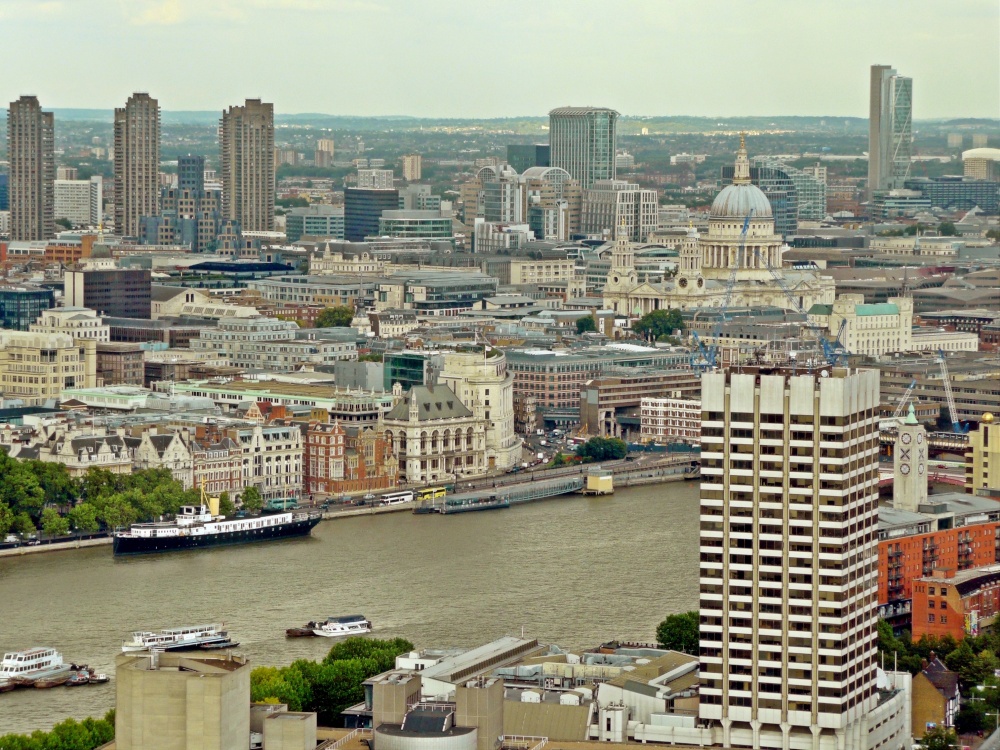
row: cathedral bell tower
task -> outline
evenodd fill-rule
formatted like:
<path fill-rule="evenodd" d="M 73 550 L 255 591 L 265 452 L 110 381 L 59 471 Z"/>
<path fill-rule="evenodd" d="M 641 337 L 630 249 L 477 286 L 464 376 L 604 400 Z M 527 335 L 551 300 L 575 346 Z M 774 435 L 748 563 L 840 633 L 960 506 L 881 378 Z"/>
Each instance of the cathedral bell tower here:
<path fill-rule="evenodd" d="M 612 254 L 611 267 L 605 285 L 605 297 L 625 296 L 638 285 L 637 274 L 634 264 L 634 253 L 628 237 L 628 232 L 623 222 L 618 229 Z M 613 309 L 622 312 L 628 312 L 625 307 L 620 307 L 616 304 Z"/>

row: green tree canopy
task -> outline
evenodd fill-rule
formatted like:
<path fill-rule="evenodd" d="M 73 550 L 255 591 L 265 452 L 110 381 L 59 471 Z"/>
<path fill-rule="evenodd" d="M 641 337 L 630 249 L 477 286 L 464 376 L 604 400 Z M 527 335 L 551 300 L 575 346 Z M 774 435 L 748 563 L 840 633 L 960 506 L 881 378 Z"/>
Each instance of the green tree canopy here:
<path fill-rule="evenodd" d="M 6 536 L 10 531 L 15 519 L 15 514 L 6 503 L 0 501 L 0 537 Z"/>
<path fill-rule="evenodd" d="M 315 326 L 317 328 L 342 327 L 349 327 L 355 313 L 354 308 L 346 305 L 338 305 L 336 306 L 328 307 L 321 311 L 317 316 Z"/>
<path fill-rule="evenodd" d="M 221 515 L 229 516 L 235 513 L 235 505 L 231 499 L 228 492 L 222 492 L 219 497 L 219 511 Z"/>
<path fill-rule="evenodd" d="M 45 494 L 35 475 L 27 465 L 9 457 L 5 451 L 0 451 L 0 476 L 4 477 L 0 485 L 0 502 L 4 503 L 16 513 L 25 513 L 37 520 L 40 516 L 45 503 Z"/>
<path fill-rule="evenodd" d="M 627 455 L 627 445 L 622 439 L 594 437 L 590 439 L 584 444 L 577 447 L 576 454 L 585 461 L 602 461 L 622 459 Z"/>
<path fill-rule="evenodd" d="M 943 221 L 938 226 L 938 233 L 943 236 L 958 236 L 958 230 L 954 222 L 948 221 Z"/>
<path fill-rule="evenodd" d="M 24 535 L 28 535 L 33 534 L 36 530 L 36 526 L 30 515 L 24 511 L 16 514 L 11 525 L 10 531 Z"/>
<path fill-rule="evenodd" d="M 251 513 L 259 513 L 263 506 L 263 502 L 259 490 L 253 486 L 246 487 L 241 495 L 241 502 L 244 509 Z"/>
<path fill-rule="evenodd" d="M 938 726 L 924 734 L 922 744 L 929 750 L 954 750 L 958 745 L 958 737 L 954 731 Z"/>
<path fill-rule="evenodd" d="M 71 509 L 67 515 L 70 524 L 76 531 L 89 532 L 97 531 L 99 527 L 98 511 L 96 507 L 89 503 L 83 502 Z"/>
<path fill-rule="evenodd" d="M 597 332 L 597 321 L 593 314 L 576 320 L 576 328 L 577 334 L 582 334 L 590 332 Z"/>
<path fill-rule="evenodd" d="M 110 711 L 101 719 L 88 718 L 80 722 L 71 718 L 56 724 L 50 732 L 35 731 L 29 736 L 17 734 L 0 735 L 0 750 L 92 750 L 113 740 L 115 731 L 114 712 Z"/>
<path fill-rule="evenodd" d="M 662 337 L 671 336 L 676 329 L 684 330 L 686 326 L 679 310 L 675 309 L 661 309 L 646 314 L 633 324 L 632 328 L 634 332 L 649 339 L 657 340 Z"/>
<path fill-rule="evenodd" d="M 76 500 L 80 493 L 80 484 L 70 476 L 67 467 L 60 463 L 35 460 L 29 460 L 22 462 L 34 475 L 43 491 L 46 503 L 62 507 L 71 506 Z"/>
<path fill-rule="evenodd" d="M 41 515 L 41 528 L 47 536 L 64 536 L 68 534 L 70 523 L 68 519 L 60 515 L 57 511 L 52 508 L 45 508 Z"/>
<path fill-rule="evenodd" d="M 697 611 L 691 611 L 684 613 L 669 615 L 657 627 L 657 641 L 661 648 L 668 649 L 695 655 L 699 654 L 699 615 Z"/>
<path fill-rule="evenodd" d="M 256 702 L 266 702 L 270 699 L 278 703 L 287 704 L 290 711 L 302 711 L 312 703 L 312 695 L 309 686 L 300 670 L 293 667 L 278 668 L 270 667 L 257 667 L 251 671 L 251 701 Z"/>

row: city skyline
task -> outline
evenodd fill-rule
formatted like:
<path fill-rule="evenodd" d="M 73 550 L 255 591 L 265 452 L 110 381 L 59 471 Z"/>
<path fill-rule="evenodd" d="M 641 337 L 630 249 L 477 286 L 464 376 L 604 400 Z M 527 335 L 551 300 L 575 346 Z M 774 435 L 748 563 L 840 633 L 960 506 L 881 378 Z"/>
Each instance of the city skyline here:
<path fill-rule="evenodd" d="M 1000 8 L 983 0 L 947 4 L 913 3 L 901 15 L 889 6 L 862 9 L 859 2 L 802 5 L 781 0 L 745 5 L 716 2 L 641 3 L 618 9 L 608 37 L 601 6 L 538 6 L 515 2 L 502 15 L 450 2 L 416 8 L 388 0 L 361 3 L 326 0 L 201 4 L 183 0 L 154 0 L 124 4 L 101 0 L 83 7 L 58 0 L 41 3 L 0 0 L 0 14 L 11 44 L 8 100 L 33 92 L 47 108 L 112 108 L 134 91 L 148 91 L 169 110 L 220 110 L 235 94 L 273 101 L 277 112 L 319 112 L 357 116 L 492 117 L 541 115 L 557 105 L 600 105 L 630 114 L 706 116 L 865 116 L 867 109 L 866 73 L 872 64 L 890 63 L 919 83 L 914 119 L 995 116 L 1000 107 L 1000 64 L 995 53 L 1000 41 Z M 275 65 L 271 55 L 247 56 L 240 51 L 265 45 L 280 51 L 283 29 L 295 29 L 295 48 L 305 57 L 339 39 L 326 86 L 318 86 L 317 74 L 289 75 L 289 71 L 313 68 Z M 118 41 L 109 57 L 83 56 L 70 65 L 59 55 L 40 59 L 27 48 L 41 37 L 57 45 L 91 36 L 112 34 Z M 479 29 L 518 42 L 519 54 L 496 66 L 479 56 Z M 211 80 L 193 83 L 177 63 L 187 51 L 212 54 L 221 67 Z M 364 39 L 377 37 L 387 51 L 378 66 L 350 66 L 351 55 L 363 52 Z M 511 81 L 530 81 L 540 71 L 560 86 L 511 88 Z M 747 86 L 727 70 L 767 69 L 768 74 Z M 816 34 L 822 29 L 822 39 L 837 41 L 823 54 L 816 54 Z M 446 96 L 433 71 L 450 70 Z M 775 47 L 788 64 L 774 66 Z M 759 44 L 763 35 L 772 35 L 775 44 Z M 605 47 L 605 54 L 577 54 Z M 831 67 L 828 53 L 841 62 Z"/>

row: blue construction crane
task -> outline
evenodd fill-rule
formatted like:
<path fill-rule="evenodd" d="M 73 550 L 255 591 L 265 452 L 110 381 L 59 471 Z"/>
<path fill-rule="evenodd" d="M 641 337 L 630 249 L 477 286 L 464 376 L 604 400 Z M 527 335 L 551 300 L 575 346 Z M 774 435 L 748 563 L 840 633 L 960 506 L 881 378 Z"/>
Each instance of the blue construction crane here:
<path fill-rule="evenodd" d="M 751 209 L 744 221 L 740 236 L 739 251 L 730 270 L 730 275 L 727 281 L 722 302 L 714 329 L 711 344 L 707 347 L 701 342 L 696 333 L 691 333 L 705 361 L 702 369 L 715 369 L 720 348 L 719 344 L 723 325 L 726 319 L 726 313 L 731 303 L 737 275 L 740 265 L 740 258 L 745 256 L 745 244 L 751 218 L 753 214 L 753 209 Z"/>
<path fill-rule="evenodd" d="M 819 340 L 823 349 L 825 358 L 830 366 L 837 366 L 842 355 L 845 359 L 849 353 L 841 342 L 841 338 L 846 327 L 847 323 L 846 319 L 842 319 L 838 332 L 833 341 L 828 340 L 826 337 L 820 335 Z"/>
<path fill-rule="evenodd" d="M 949 415 L 952 422 L 953 432 L 961 434 L 969 431 L 969 424 L 963 426 L 959 418 L 957 407 L 951 385 L 950 376 L 947 366 L 945 352 L 939 349 L 939 361 L 941 368 L 941 374 L 949 411 Z"/>

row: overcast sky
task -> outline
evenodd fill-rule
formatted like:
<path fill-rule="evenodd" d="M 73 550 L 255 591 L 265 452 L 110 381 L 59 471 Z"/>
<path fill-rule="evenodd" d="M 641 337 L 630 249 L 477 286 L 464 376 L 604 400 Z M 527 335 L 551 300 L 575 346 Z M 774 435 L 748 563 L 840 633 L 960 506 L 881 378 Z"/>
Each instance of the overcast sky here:
<path fill-rule="evenodd" d="M 383 0 L 0 0 L 2 43 L 0 98 L 4 103 L 26 93 L 38 94 L 44 107 L 119 107 L 132 91 L 149 91 L 166 110 L 217 110 L 248 97 L 262 97 L 286 113 L 317 112 L 342 115 L 404 115 L 446 117 L 542 116 L 555 106 L 592 104 L 613 107 L 627 115 L 830 115 L 867 117 L 868 69 L 872 63 L 890 64 L 914 79 L 914 117 L 1000 117 L 1000 2 L 996 0 Z"/>

